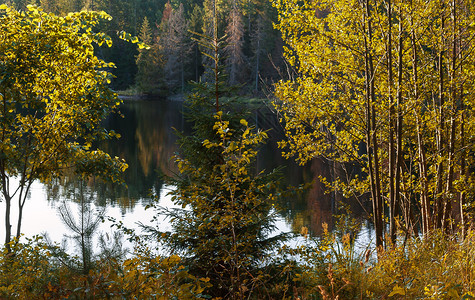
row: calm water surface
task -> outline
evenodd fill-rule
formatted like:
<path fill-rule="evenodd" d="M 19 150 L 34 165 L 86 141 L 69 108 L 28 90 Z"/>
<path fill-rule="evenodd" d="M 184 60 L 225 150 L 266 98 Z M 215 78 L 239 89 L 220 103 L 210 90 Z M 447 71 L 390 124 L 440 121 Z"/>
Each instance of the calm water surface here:
<path fill-rule="evenodd" d="M 125 225 L 137 228 L 136 222 L 149 223 L 155 211 L 144 209 L 153 195 L 157 195 L 162 206 L 174 206 L 167 195 L 170 187 L 166 186 L 161 179 L 160 174 L 172 175 L 177 172 L 172 157 L 177 150 L 175 130 L 189 130 L 182 115 L 182 102 L 178 101 L 158 100 L 154 101 L 125 101 L 120 110 L 123 115 L 111 115 L 105 123 L 107 128 L 113 129 L 121 135 L 121 139 L 104 142 L 99 146 L 113 156 L 124 158 L 129 166 L 125 174 L 126 186 L 110 186 L 92 180 L 83 185 L 72 179 L 65 178 L 56 184 L 48 187 L 38 183 L 33 184 L 30 198 L 25 206 L 23 229 L 26 237 L 47 232 L 52 240 L 59 242 L 68 231 L 58 216 L 57 207 L 64 201 L 68 201 L 73 211 L 77 210 L 77 201 L 82 196 L 95 208 L 106 207 L 106 215 L 122 221 Z M 312 235 L 320 235 L 323 230 L 322 223 L 328 223 L 330 231 L 334 224 L 332 216 L 340 199 L 332 194 L 325 194 L 322 184 L 314 183 L 305 195 L 283 200 L 281 205 L 284 209 L 278 222 L 279 230 L 300 232 L 302 226 L 308 227 Z M 276 143 L 281 137 L 278 123 L 268 108 L 250 113 L 250 118 L 254 120 L 260 128 L 269 129 L 269 142 L 261 148 L 256 163 L 257 170 L 269 170 L 284 165 L 283 174 L 285 185 L 296 185 L 316 179 L 318 175 L 330 176 L 334 167 L 324 160 L 316 159 L 303 168 L 281 157 L 281 150 L 277 149 Z M 361 216 L 365 214 L 360 205 L 354 203 L 350 205 L 355 214 Z M 109 223 L 101 224 L 100 230 L 107 233 L 113 233 Z M 169 228 L 167 221 L 160 218 L 158 226 L 162 229 Z M 368 234 L 363 234 L 363 243 L 367 243 L 370 238 Z M 0 233 L 4 234 L 3 227 Z"/>

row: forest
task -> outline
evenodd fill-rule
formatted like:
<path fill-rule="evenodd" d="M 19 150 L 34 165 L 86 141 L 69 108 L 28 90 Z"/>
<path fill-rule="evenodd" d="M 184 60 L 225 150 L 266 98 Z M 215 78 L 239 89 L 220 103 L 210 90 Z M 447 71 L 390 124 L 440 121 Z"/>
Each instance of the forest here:
<path fill-rule="evenodd" d="M 0 195 L 5 214 L 5 239 L 0 257 L 0 298 L 11 299 L 471 299 L 475 297 L 475 235 L 473 225 L 475 186 L 475 90 L 475 17 L 473 0 L 352 0 L 198 1 L 8 0 L 0 3 Z M 96 141 L 121 138 L 115 131 L 105 129 L 103 121 L 112 113 L 121 113 L 118 93 L 123 96 L 184 96 L 190 131 L 176 131 L 178 151 L 172 158 L 178 171 L 162 175 L 165 184 L 175 187 L 167 193 L 177 208 L 161 207 L 158 197 L 146 207 L 154 212 L 154 221 L 163 215 L 170 220 L 171 230 L 142 223 L 140 232 L 102 213 L 94 212 L 82 199 L 77 217 L 65 204 L 58 209 L 77 249 L 75 254 L 44 236 L 26 237 L 22 235 L 23 212 L 34 181 L 50 184 L 73 175 L 86 182 L 93 177 L 123 189 L 123 174 L 129 163 L 98 148 Z M 284 183 L 280 169 L 257 171 L 255 166 L 260 148 L 268 142 L 270 132 L 255 125 L 245 102 L 256 96 L 276 113 L 285 135 L 278 143 L 283 156 L 304 165 L 317 158 L 326 161 L 332 170 L 311 180 L 320 182 L 339 203 L 331 224 L 322 223 L 323 233 L 316 235 L 303 225 L 294 232 L 275 233 L 280 202 L 294 200 L 308 192 L 310 182 L 295 187 Z M 93 253 L 93 238 L 100 222 L 110 221 L 117 235 L 110 239 L 101 235 L 98 255 Z M 354 245 L 361 223 L 368 222 L 373 234 L 363 250 Z M 349 200 L 369 205 L 370 211 L 360 219 L 349 211 Z M 120 239 L 126 239 L 135 246 L 126 254 L 120 247 Z M 82 185 L 74 193 L 82 194 Z"/>
<path fill-rule="evenodd" d="M 58 15 L 65 15 L 70 12 L 85 10 L 105 11 L 112 16 L 112 21 L 99 24 L 100 31 L 109 34 L 113 42 L 110 48 L 98 48 L 96 54 L 101 58 L 116 65 L 111 71 L 114 77 L 111 83 L 111 89 L 118 91 L 130 89 L 137 94 L 153 94 L 165 96 L 189 90 L 188 85 L 189 80 L 198 81 L 203 74 L 206 62 L 194 34 L 207 34 L 211 32 L 212 24 L 213 1 L 168 1 L 156 0 L 112 1 L 84 0 L 5 1 L 1 3 L 12 4 L 18 9 L 25 10 L 27 5 L 38 5 L 46 12 Z M 278 31 L 273 28 L 273 22 L 277 17 L 276 11 L 268 1 L 255 0 L 246 2 L 226 1 L 218 4 L 217 18 L 220 37 L 226 35 L 226 45 L 223 50 L 224 64 L 229 75 L 228 84 L 241 84 L 247 88 L 242 93 L 259 94 L 263 87 L 278 79 L 276 68 L 282 68 L 282 44 Z M 134 45 L 121 40 L 114 32 L 124 31 L 136 36 L 143 42 L 149 45 L 152 49 L 141 51 Z"/>

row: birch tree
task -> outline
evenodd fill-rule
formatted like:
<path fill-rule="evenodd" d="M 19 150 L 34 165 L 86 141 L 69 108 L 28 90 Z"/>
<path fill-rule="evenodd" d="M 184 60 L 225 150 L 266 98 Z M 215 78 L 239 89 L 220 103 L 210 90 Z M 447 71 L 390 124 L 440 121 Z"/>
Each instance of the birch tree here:
<path fill-rule="evenodd" d="M 114 137 L 115 133 L 105 131 L 100 123 L 120 102 L 108 86 L 112 74 L 102 70 L 114 66 L 97 58 L 94 54 L 93 44 L 111 43 L 110 36 L 91 30 L 101 19 L 111 19 L 105 12 L 88 12 L 72 13 L 65 17 L 59 17 L 43 12 L 35 6 L 28 6 L 28 11 L 20 12 L 1 4 L 0 10 L 0 185 L 2 200 L 5 206 L 5 245 L 9 251 L 12 235 L 19 237 L 21 233 L 22 214 L 32 183 L 36 180 L 46 182 L 61 175 L 65 170 L 73 168 L 80 175 L 96 174 L 114 181 L 118 180 L 120 173 L 128 166 L 121 160 L 91 147 L 93 140 Z M 16 203 L 18 212 L 15 234 L 12 228 L 12 207 Z"/>
<path fill-rule="evenodd" d="M 339 1 L 331 0 L 314 2 L 306 1 L 280 0 L 275 5 L 279 12 L 279 29 L 287 46 L 285 56 L 298 73 L 296 79 L 279 82 L 276 86 L 277 106 L 284 120 L 287 139 L 279 144 L 287 149 L 287 157 L 294 156 L 302 164 L 315 157 L 323 156 L 340 163 L 347 170 L 358 171 L 341 178 L 326 181 L 330 186 L 347 196 L 371 195 L 377 247 L 382 247 L 386 222 L 384 216 L 389 214 L 390 234 L 394 242 L 396 226 L 407 234 L 416 233 L 420 225 L 424 234 L 438 228 L 453 232 L 458 224 L 466 223 L 466 195 L 473 193 L 473 174 L 467 167 L 473 164 L 473 159 L 466 154 L 474 152 L 474 137 L 467 134 L 474 127 L 473 112 L 474 97 L 473 84 L 474 43 L 473 16 L 470 12 L 471 1 L 452 0 L 436 1 L 399 1 L 391 0 Z"/>

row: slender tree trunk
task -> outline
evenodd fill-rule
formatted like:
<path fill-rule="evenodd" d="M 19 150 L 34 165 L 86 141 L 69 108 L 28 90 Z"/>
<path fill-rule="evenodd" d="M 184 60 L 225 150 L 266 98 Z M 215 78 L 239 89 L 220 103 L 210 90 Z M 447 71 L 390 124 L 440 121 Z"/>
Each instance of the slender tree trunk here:
<path fill-rule="evenodd" d="M 4 199 L 5 203 L 5 246 L 9 254 L 11 251 L 11 244 L 10 246 L 11 238 L 11 200 L 9 189 L 9 183 L 8 178 L 6 174 L 5 167 L 5 161 L 1 159 L 0 163 L 1 171 L 1 189 L 2 189 L 1 193 Z"/>
<path fill-rule="evenodd" d="M 259 87 L 259 75 L 260 65 L 261 45 L 261 40 L 264 33 L 263 32 L 263 20 L 261 15 L 257 19 L 256 32 L 255 36 L 256 42 L 256 48 L 255 53 L 256 57 L 255 76 L 255 90 L 258 91 Z"/>
<path fill-rule="evenodd" d="M 391 238 L 391 242 L 394 244 L 396 240 L 396 228 L 394 223 L 395 217 L 395 210 L 394 212 L 395 205 L 394 198 L 395 200 L 394 183 L 394 174 L 395 152 L 394 145 L 394 99 L 392 93 L 392 87 L 394 83 L 393 76 L 393 64 L 392 41 L 392 32 L 391 23 L 392 13 L 391 0 L 387 0 L 388 12 L 388 38 L 387 45 L 388 67 L 388 83 L 389 117 L 389 179 L 389 234 Z"/>
<path fill-rule="evenodd" d="M 219 112 L 219 94 L 218 69 L 219 57 L 218 53 L 219 49 L 218 47 L 217 16 L 217 5 L 216 0 L 214 0 L 213 9 L 213 48 L 214 54 L 213 52 L 214 62 L 214 72 L 215 80 L 214 84 L 215 90 L 215 102 L 216 112 Z"/>
<path fill-rule="evenodd" d="M 465 117 L 464 106 L 462 96 L 461 97 L 460 101 L 461 103 L 461 118 L 460 131 L 461 147 L 462 151 L 461 153 L 460 172 L 460 176 L 465 186 L 467 186 L 467 178 L 466 161 L 465 138 Z M 459 197 L 460 220 L 461 234 L 464 239 L 466 235 L 466 224 L 464 211 L 465 201 L 465 192 L 464 190 L 460 192 Z M 462 91 L 461 95 L 463 95 Z"/>
<path fill-rule="evenodd" d="M 180 65 L 181 85 L 181 91 L 184 92 L 184 87 L 185 83 L 184 78 L 184 59 L 186 58 L 182 57 Z"/>
<path fill-rule="evenodd" d="M 460 156 L 460 170 L 459 176 L 462 180 L 463 186 L 468 186 L 466 162 L 466 158 L 467 152 L 465 148 L 466 145 L 465 142 L 466 137 L 465 132 L 465 116 L 464 93 L 463 84 L 460 84 L 459 98 L 460 104 L 460 144 L 461 142 L 460 149 L 461 149 Z M 465 239 L 467 232 L 467 227 L 464 210 L 466 193 L 464 188 L 459 194 L 460 225 L 462 238 Z M 459 31 L 459 50 L 460 62 L 462 59 L 461 34 Z M 464 65 L 460 64 L 460 73 L 462 73 Z"/>
<path fill-rule="evenodd" d="M 431 222 L 432 217 L 428 192 L 428 180 L 426 156 L 422 134 L 422 121 L 420 118 L 420 113 L 415 106 L 414 111 L 414 115 L 416 119 L 416 125 L 418 149 L 418 154 L 419 158 L 418 162 L 419 166 L 420 182 L 421 186 L 420 203 L 421 209 L 422 231 L 424 235 L 427 235 L 431 229 L 432 221 Z M 413 75 L 414 91 L 414 101 L 419 103 L 419 79 L 418 70 L 419 72 L 418 63 L 418 50 L 414 28 L 413 18 L 411 15 L 411 44 L 413 53 L 412 54 Z"/>
<path fill-rule="evenodd" d="M 194 49 L 195 47 L 195 82 L 199 82 L 199 64 L 198 59 L 199 57 L 198 50 L 199 52 L 198 45 L 195 44 Z"/>
<path fill-rule="evenodd" d="M 417 111 L 415 111 L 416 120 L 418 149 L 420 175 L 421 189 L 421 193 L 420 198 L 421 206 L 422 230 L 424 235 L 427 235 L 432 229 L 432 223 L 431 221 L 432 217 L 430 205 L 430 201 L 428 195 L 428 186 L 427 165 L 422 135 L 421 130 L 422 124 L 419 115 Z"/>
<path fill-rule="evenodd" d="M 444 107 L 445 103 L 444 94 L 444 73 L 443 69 L 444 51 L 443 52 L 444 44 L 443 34 L 445 27 L 445 17 L 442 12 L 441 19 L 441 35 L 440 48 L 438 57 L 439 79 L 439 100 L 438 107 L 433 107 L 437 111 L 438 108 L 439 122 L 438 127 L 436 132 L 437 136 L 437 154 L 441 157 L 443 157 L 445 152 L 444 150 L 445 126 L 445 116 Z M 436 181 L 437 183 L 435 199 L 435 228 L 441 228 L 442 226 L 443 209 L 444 205 L 442 191 L 443 193 L 443 184 L 444 164 L 441 158 L 437 166 L 437 177 Z"/>
<path fill-rule="evenodd" d="M 394 98 L 392 94 L 392 86 L 394 85 L 393 72 L 393 64 L 392 41 L 392 28 L 391 24 L 392 14 L 392 0 L 387 0 L 388 14 L 387 52 L 388 76 L 389 116 L 389 182 L 389 234 L 393 245 L 395 245 L 396 239 L 395 214 L 396 205 L 395 184 L 395 171 L 396 167 L 395 165 L 396 159 L 394 135 L 395 133 L 395 123 L 394 119 L 395 111 L 395 107 Z"/>
<path fill-rule="evenodd" d="M 3 194 L 5 202 L 5 210 L 6 208 L 5 215 L 5 246 L 9 254 L 11 251 L 11 244 L 10 246 L 11 238 L 11 220 L 10 222 L 11 216 L 11 199 L 10 197 L 6 192 L 4 188 Z"/>
<path fill-rule="evenodd" d="M 376 123 L 375 100 L 375 92 L 373 79 L 372 79 L 370 91 L 371 93 L 371 98 L 373 103 L 371 108 L 372 112 L 371 118 L 373 119 L 371 123 L 373 152 L 375 181 L 375 200 L 377 204 L 377 211 L 376 220 L 378 224 L 377 226 L 378 236 L 380 240 L 379 246 L 383 246 L 384 225 L 383 222 L 383 204 L 380 185 L 380 177 L 379 156 L 378 153 L 379 149 L 377 137 Z M 372 62 L 370 59 L 370 67 L 372 70 Z M 370 73 L 373 74 L 373 72 Z"/>
<path fill-rule="evenodd" d="M 19 196 L 18 205 L 19 210 L 18 215 L 17 228 L 16 237 L 19 238 L 21 234 L 22 221 L 23 215 L 23 209 L 29 192 L 33 181 L 29 180 L 24 189 L 22 185 L 21 191 Z"/>
<path fill-rule="evenodd" d="M 259 77 L 260 59 L 260 34 L 259 32 L 259 36 L 257 39 L 257 44 L 256 57 L 256 61 L 255 78 L 255 90 L 258 91 L 259 84 Z"/>
<path fill-rule="evenodd" d="M 398 86 L 396 108 L 396 122 L 395 126 L 396 136 L 396 149 L 395 180 L 395 186 L 394 205 L 393 209 L 396 210 L 398 206 L 401 202 L 401 184 L 402 162 L 402 138 L 403 134 L 402 132 L 403 120 L 401 108 L 402 106 L 403 73 L 403 30 L 402 23 L 400 20 L 399 25 L 398 50 Z M 408 224 L 410 224 L 411 216 L 411 207 L 410 202 L 406 208 Z M 402 18 L 401 7 L 399 13 L 401 20 Z M 395 232 L 393 238 L 396 239 Z"/>
<path fill-rule="evenodd" d="M 442 223 L 444 230 L 448 231 L 450 224 L 450 215 L 452 210 L 453 192 L 454 163 L 456 134 L 456 122 L 455 118 L 456 112 L 456 86 L 457 52 L 457 34 L 456 29 L 457 25 L 456 4 L 455 0 L 452 0 L 452 27 L 453 25 L 452 34 L 452 66 L 450 82 L 451 97 L 450 102 L 451 106 L 450 119 L 450 132 L 448 156 L 448 164 L 447 179 L 445 193 L 445 197 L 443 217 L 443 221 Z"/>
<path fill-rule="evenodd" d="M 369 0 L 365 0 L 365 5 L 366 13 L 363 21 L 366 28 L 365 41 L 364 39 L 365 49 L 366 97 L 366 108 L 367 134 L 366 138 L 368 157 L 368 161 L 371 189 L 373 208 L 373 214 L 376 238 L 376 245 L 379 250 L 383 247 L 383 231 L 382 208 L 382 200 L 380 192 L 380 178 L 378 156 L 378 146 L 376 130 L 375 90 L 374 81 L 374 71 L 373 60 L 369 44 L 372 40 L 372 25 L 370 17 L 370 11 Z"/>

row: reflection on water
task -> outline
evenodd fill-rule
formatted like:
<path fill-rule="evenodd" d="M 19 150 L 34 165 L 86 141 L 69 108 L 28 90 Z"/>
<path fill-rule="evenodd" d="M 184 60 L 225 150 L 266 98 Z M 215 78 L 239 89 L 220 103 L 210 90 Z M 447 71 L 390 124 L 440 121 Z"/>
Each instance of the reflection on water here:
<path fill-rule="evenodd" d="M 148 201 L 151 192 L 156 195 L 160 195 L 159 191 L 162 189 L 163 182 L 161 174 L 172 175 L 176 170 L 172 158 L 177 149 L 175 130 L 182 130 L 184 123 L 181 111 L 182 107 L 182 102 L 162 101 L 132 101 L 124 103 L 120 109 L 121 115 L 111 115 L 104 125 L 108 128 L 112 129 L 122 136 L 119 140 L 111 140 L 101 143 L 100 147 L 108 153 L 125 159 L 129 166 L 125 173 L 125 180 L 126 186 L 116 186 L 102 185 L 101 195 L 106 198 L 117 200 L 122 208 L 132 208 L 137 201 Z"/>
<path fill-rule="evenodd" d="M 335 220 L 334 215 L 342 212 L 337 208 L 341 207 L 341 203 L 348 205 L 353 217 L 360 220 L 364 218 L 368 217 L 368 213 L 364 210 L 361 204 L 365 205 L 369 203 L 360 203 L 353 199 L 344 199 L 341 194 L 327 191 L 324 185 L 319 181 L 318 177 L 322 176 L 330 179 L 335 178 L 335 174 L 339 174 L 343 171 L 337 164 L 322 158 L 313 159 L 304 166 L 299 166 L 292 160 L 287 160 L 282 157 L 282 150 L 277 148 L 277 142 L 284 138 L 282 129 L 275 115 L 268 109 L 264 109 L 255 114 L 256 123 L 259 128 L 270 130 L 269 134 L 270 138 L 269 142 L 261 149 L 258 157 L 257 166 L 259 170 L 265 169 L 269 170 L 283 165 L 283 177 L 285 184 L 295 186 L 306 183 L 311 183 L 310 186 L 303 195 L 285 199 L 282 204 L 283 209 L 282 214 L 294 232 L 300 232 L 303 226 L 307 227 L 313 236 L 319 236 L 324 232 L 323 223 L 327 224 L 330 231 L 334 230 Z"/>
<path fill-rule="evenodd" d="M 121 218 L 124 222 L 132 224 L 138 220 L 145 223 L 152 219 L 153 210 L 144 211 L 144 207 L 150 200 L 150 193 L 159 197 L 162 205 L 171 205 L 169 197 L 166 197 L 167 190 L 161 178 L 161 174 L 172 175 L 177 172 L 172 158 L 177 150 L 175 130 L 189 129 L 182 115 L 183 107 L 182 102 L 160 100 L 156 101 L 127 101 L 120 107 L 121 115 L 111 115 L 105 122 L 106 128 L 114 130 L 121 135 L 121 139 L 104 141 L 98 146 L 112 155 L 125 159 L 129 166 L 125 173 L 125 184 L 121 186 L 105 184 L 92 178 L 87 183 L 86 198 L 97 206 L 106 206 L 108 215 Z M 249 117 L 256 123 L 258 128 L 268 130 L 269 142 L 261 147 L 256 163 L 256 170 L 270 170 L 282 166 L 283 184 L 295 186 L 304 183 L 313 182 L 305 194 L 284 198 L 281 203 L 282 210 L 282 219 L 287 224 L 279 230 L 300 232 L 302 226 L 306 226 L 312 235 L 320 235 L 323 231 L 322 223 L 327 223 L 329 229 L 333 230 L 334 222 L 333 215 L 337 212 L 338 202 L 342 200 L 337 194 L 325 192 L 324 186 L 318 181 L 318 175 L 330 177 L 338 171 L 338 167 L 323 159 L 315 159 L 303 167 L 281 157 L 281 150 L 277 149 L 277 141 L 282 138 L 282 132 L 274 114 L 265 108 L 251 113 Z M 49 199 L 49 206 L 57 206 L 61 200 L 75 201 L 75 195 L 80 183 L 71 176 L 67 176 L 47 187 L 43 187 L 44 197 L 37 193 L 32 198 Z M 351 209 L 357 216 L 366 217 L 360 205 L 350 201 Z M 41 205 L 41 199 L 32 199 L 26 209 L 34 213 L 34 205 Z M 49 214 L 54 214 L 57 220 L 55 209 L 51 207 Z M 31 228 L 37 228 L 32 224 Z M 49 227 L 44 229 L 50 231 Z"/>
<path fill-rule="evenodd" d="M 104 205 L 113 202 L 119 205 L 126 214 L 127 209 L 132 209 L 136 203 L 146 203 L 150 198 L 150 191 L 159 196 L 163 185 L 161 174 L 171 175 L 177 171 L 172 158 L 177 150 L 175 130 L 183 130 L 186 124 L 182 115 L 183 102 L 159 100 L 157 101 L 126 101 L 121 108 L 122 116 L 113 115 L 105 122 L 107 127 L 116 131 L 121 135 L 121 139 L 107 141 L 99 145 L 102 149 L 114 156 L 124 158 L 129 165 L 125 175 L 126 186 L 110 186 L 91 181 L 89 185 L 94 185 L 98 198 L 98 204 Z M 268 143 L 261 148 L 256 162 L 256 170 L 269 170 L 283 166 L 283 184 L 296 186 L 303 183 L 314 181 L 309 190 L 303 195 L 285 199 L 281 204 L 284 209 L 282 215 L 294 231 L 299 232 L 302 226 L 308 227 L 313 234 L 320 235 L 323 231 L 322 223 L 327 223 L 331 231 L 333 223 L 332 215 L 336 212 L 336 203 L 341 199 L 333 193 L 325 193 L 324 187 L 317 179 L 318 175 L 330 177 L 336 168 L 324 159 L 316 159 L 303 167 L 299 166 L 292 161 L 282 158 L 281 150 L 277 149 L 277 141 L 282 138 L 282 133 L 276 117 L 268 108 L 250 113 L 249 118 L 254 120 L 258 128 L 268 130 L 270 138 Z M 353 210 L 358 216 L 363 214 L 360 205 L 352 205 Z"/>

